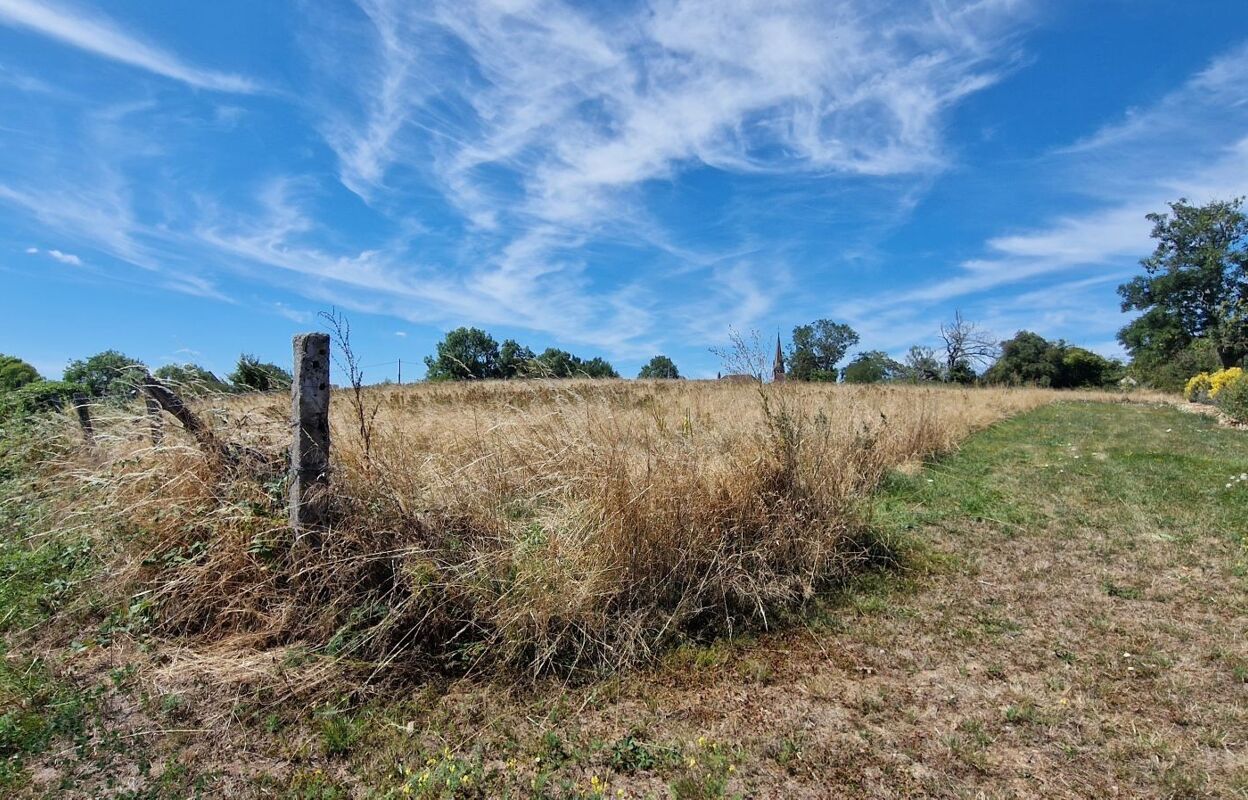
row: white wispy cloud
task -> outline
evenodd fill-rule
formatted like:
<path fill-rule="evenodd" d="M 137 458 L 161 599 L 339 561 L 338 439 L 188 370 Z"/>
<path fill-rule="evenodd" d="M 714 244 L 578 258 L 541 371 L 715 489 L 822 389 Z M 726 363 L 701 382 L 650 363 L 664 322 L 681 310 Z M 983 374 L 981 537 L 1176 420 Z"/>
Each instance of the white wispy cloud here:
<path fill-rule="evenodd" d="M 66 264 L 77 266 L 81 266 L 83 262 L 77 255 L 63 252 L 57 249 L 51 249 L 46 252 L 50 257 L 59 262 Z"/>
<path fill-rule="evenodd" d="M 31 246 L 25 249 L 25 254 L 34 255 L 45 252 L 47 256 L 61 263 L 77 266 L 83 266 L 83 261 L 79 256 L 64 252 L 58 249 L 50 249 L 43 251 L 36 247 Z"/>
<path fill-rule="evenodd" d="M 333 27 L 356 35 L 362 53 L 350 65 L 325 57 L 326 80 L 345 91 L 319 100 L 325 138 L 336 153 L 341 183 L 381 210 L 416 186 L 434 188 L 460 217 L 475 263 L 442 283 L 452 296 L 443 309 L 482 323 L 496 319 L 614 348 L 643 341 L 665 322 L 721 338 L 720 323 L 747 324 L 772 309 L 785 286 L 749 277 L 750 267 L 724 260 L 739 243 L 684 263 L 642 196 L 647 188 L 700 168 L 747 176 L 911 177 L 921 182 L 951 161 L 943 137 L 944 114 L 963 98 L 995 82 L 1015 61 L 1014 31 L 1028 4 L 999 0 L 921 4 L 855 2 L 702 0 L 590 8 L 557 0 L 483 0 L 413 4 L 389 0 L 361 0 L 355 18 L 334 18 Z M 603 243 L 633 240 L 664 249 L 665 266 L 652 265 L 645 276 L 605 275 L 579 254 Z M 673 320 L 648 289 L 690 269 L 703 271 L 699 321 Z M 352 261 L 355 279 L 376 275 Z M 905 186 L 896 201 L 913 203 Z"/>
<path fill-rule="evenodd" d="M 252 93 L 260 90 L 257 83 L 242 76 L 199 68 L 188 64 L 175 55 L 124 30 L 114 22 L 96 12 L 79 7 L 49 3 L 38 0 L 0 0 L 0 24 L 26 29 L 102 57 L 131 66 L 202 89 L 236 93 Z"/>
<path fill-rule="evenodd" d="M 1132 264 L 1153 250 L 1147 214 L 1166 210 L 1167 203 L 1184 198 L 1196 203 L 1239 196 L 1248 191 L 1248 66 L 1247 43 L 1213 59 L 1210 64 L 1152 106 L 1135 110 L 1046 159 L 1044 169 L 1067 178 L 1072 193 L 1085 195 L 1091 201 L 1086 210 L 1038 222 L 1037 226 L 995 236 L 984 242 L 984 255 L 964 262 L 955 276 L 868 303 L 871 308 L 896 307 L 941 303 L 1055 275 L 1092 270 L 1094 279 L 1108 270 Z"/>
<path fill-rule="evenodd" d="M 946 160 L 940 133 L 941 113 L 961 98 L 994 82 L 1003 66 L 1001 38 L 1024 4 L 1005 2 L 942 3 L 916 7 L 855 3 L 725 1 L 659 2 L 627 15 L 591 14 L 557 0 L 412 4 L 373 0 L 361 4 L 375 28 L 375 65 L 360 76 L 364 116 L 336 120 L 334 139 L 347 185 L 381 182 L 389 165 L 407 154 L 402 139 L 431 134 L 441 139 L 439 166 L 444 187 L 469 208 L 493 200 L 489 184 L 476 173 L 487 165 L 522 171 L 526 211 L 549 221 L 588 221 L 603 211 L 610 191 L 669 176 L 694 163 L 747 172 L 832 171 L 880 176 L 939 168 Z M 446 94 L 475 112 L 475 123 L 452 123 L 434 103 L 450 104 Z M 468 69 L 441 58 L 446 49 L 432 44 L 449 36 L 470 58 Z M 433 65 L 452 75 L 439 95 L 429 92 L 426 73 Z"/>

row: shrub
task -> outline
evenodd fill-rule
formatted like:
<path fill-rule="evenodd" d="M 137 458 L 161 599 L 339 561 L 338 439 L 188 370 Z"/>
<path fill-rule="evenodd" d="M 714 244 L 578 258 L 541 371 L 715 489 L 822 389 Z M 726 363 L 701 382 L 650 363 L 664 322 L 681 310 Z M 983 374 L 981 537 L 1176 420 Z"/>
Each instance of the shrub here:
<path fill-rule="evenodd" d="M 80 384 L 63 381 L 53 381 L 39 380 L 25 385 L 13 391 L 0 395 L 0 420 L 7 420 L 32 414 L 63 409 L 76 393 L 86 393 L 86 388 Z"/>
<path fill-rule="evenodd" d="M 1202 402 L 1207 400 L 1211 386 L 1210 374 L 1207 372 L 1201 372 L 1189 378 L 1185 385 L 1183 392 L 1185 399 L 1194 402 Z"/>
<path fill-rule="evenodd" d="M 1243 379 L 1243 370 L 1238 367 L 1233 367 L 1213 373 L 1210 377 L 1209 397 L 1216 400 L 1221 392 L 1229 385 Z"/>
<path fill-rule="evenodd" d="M 86 388 L 80 383 L 72 383 L 68 381 L 36 381 L 11 392 L 7 392 L 0 402 L 0 417 L 8 417 L 15 413 L 24 414 L 31 414 L 48 411 L 58 411 L 78 393 L 86 393 Z"/>
<path fill-rule="evenodd" d="M 1248 379 L 1240 369 L 1238 376 L 1222 383 L 1217 394 L 1217 403 L 1220 410 L 1233 420 L 1242 423 L 1248 423 Z"/>

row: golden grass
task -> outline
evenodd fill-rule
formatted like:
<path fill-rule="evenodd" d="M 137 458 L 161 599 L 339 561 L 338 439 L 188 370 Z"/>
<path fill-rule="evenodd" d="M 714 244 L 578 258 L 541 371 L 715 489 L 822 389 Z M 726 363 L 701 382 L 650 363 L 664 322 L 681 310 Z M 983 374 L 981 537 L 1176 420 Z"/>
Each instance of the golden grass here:
<path fill-rule="evenodd" d="M 222 439 L 247 444 L 270 457 L 231 469 L 204 457 L 189 438 L 171 431 L 159 446 L 147 441 L 147 422 L 131 411 L 102 411 L 96 447 L 55 459 L 60 477 L 80 486 L 78 514 L 128 533 L 114 576 L 163 634 L 252 648 L 299 645 L 376 673 L 500 666 L 563 673 L 643 662 L 673 642 L 768 625 L 887 552 L 862 524 L 861 502 L 890 469 L 952 448 L 968 434 L 1001 419 L 1073 394 L 1042 390 L 896 386 L 748 385 L 703 382 L 535 381 L 376 388 L 364 394 L 378 409 L 370 452 L 365 454 L 346 392 L 333 399 L 333 525 L 317 542 L 296 540 L 285 523 L 282 450 L 287 445 L 289 400 L 275 395 L 214 398 L 201 404 Z M 1080 393 L 1089 399 L 1122 400 L 1125 395 Z"/>

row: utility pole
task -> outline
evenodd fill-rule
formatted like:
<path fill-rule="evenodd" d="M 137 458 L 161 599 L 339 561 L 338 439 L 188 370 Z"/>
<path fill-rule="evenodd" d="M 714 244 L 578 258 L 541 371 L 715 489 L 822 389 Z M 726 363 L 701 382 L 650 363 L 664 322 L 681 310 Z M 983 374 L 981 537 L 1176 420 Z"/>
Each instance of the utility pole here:
<path fill-rule="evenodd" d="M 401 361 L 401 357 L 398 362 L 398 374 L 397 381 L 398 385 L 402 385 L 402 376 Z"/>

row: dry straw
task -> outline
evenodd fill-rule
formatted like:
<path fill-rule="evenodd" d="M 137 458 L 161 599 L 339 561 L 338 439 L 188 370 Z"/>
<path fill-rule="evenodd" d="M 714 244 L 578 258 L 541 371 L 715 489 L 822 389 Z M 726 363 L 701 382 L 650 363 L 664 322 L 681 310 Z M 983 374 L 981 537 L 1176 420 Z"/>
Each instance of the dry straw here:
<path fill-rule="evenodd" d="M 122 550 L 108 584 L 148 612 L 158 632 L 201 647 L 284 648 L 296 645 L 373 674 L 494 668 L 565 674 L 640 663 L 675 642 L 768 625 L 881 555 L 862 523 L 862 501 L 891 468 L 953 448 L 965 436 L 1002 418 L 1071 395 L 1041 390 L 895 386 L 745 385 L 702 382 L 522 381 L 371 389 L 364 398 L 379 409 L 367 454 L 345 393 L 334 396 L 333 525 L 316 546 L 295 540 L 285 523 L 281 453 L 286 445 L 288 400 L 281 395 L 220 396 L 199 402 L 219 437 L 272 458 L 234 466 L 205 457 L 190 437 L 172 431 L 153 446 L 142 409 L 97 408 L 97 434 L 92 448 L 67 448 L 68 420 L 50 452 L 51 479 L 74 489 L 76 518 L 121 534 Z"/>

